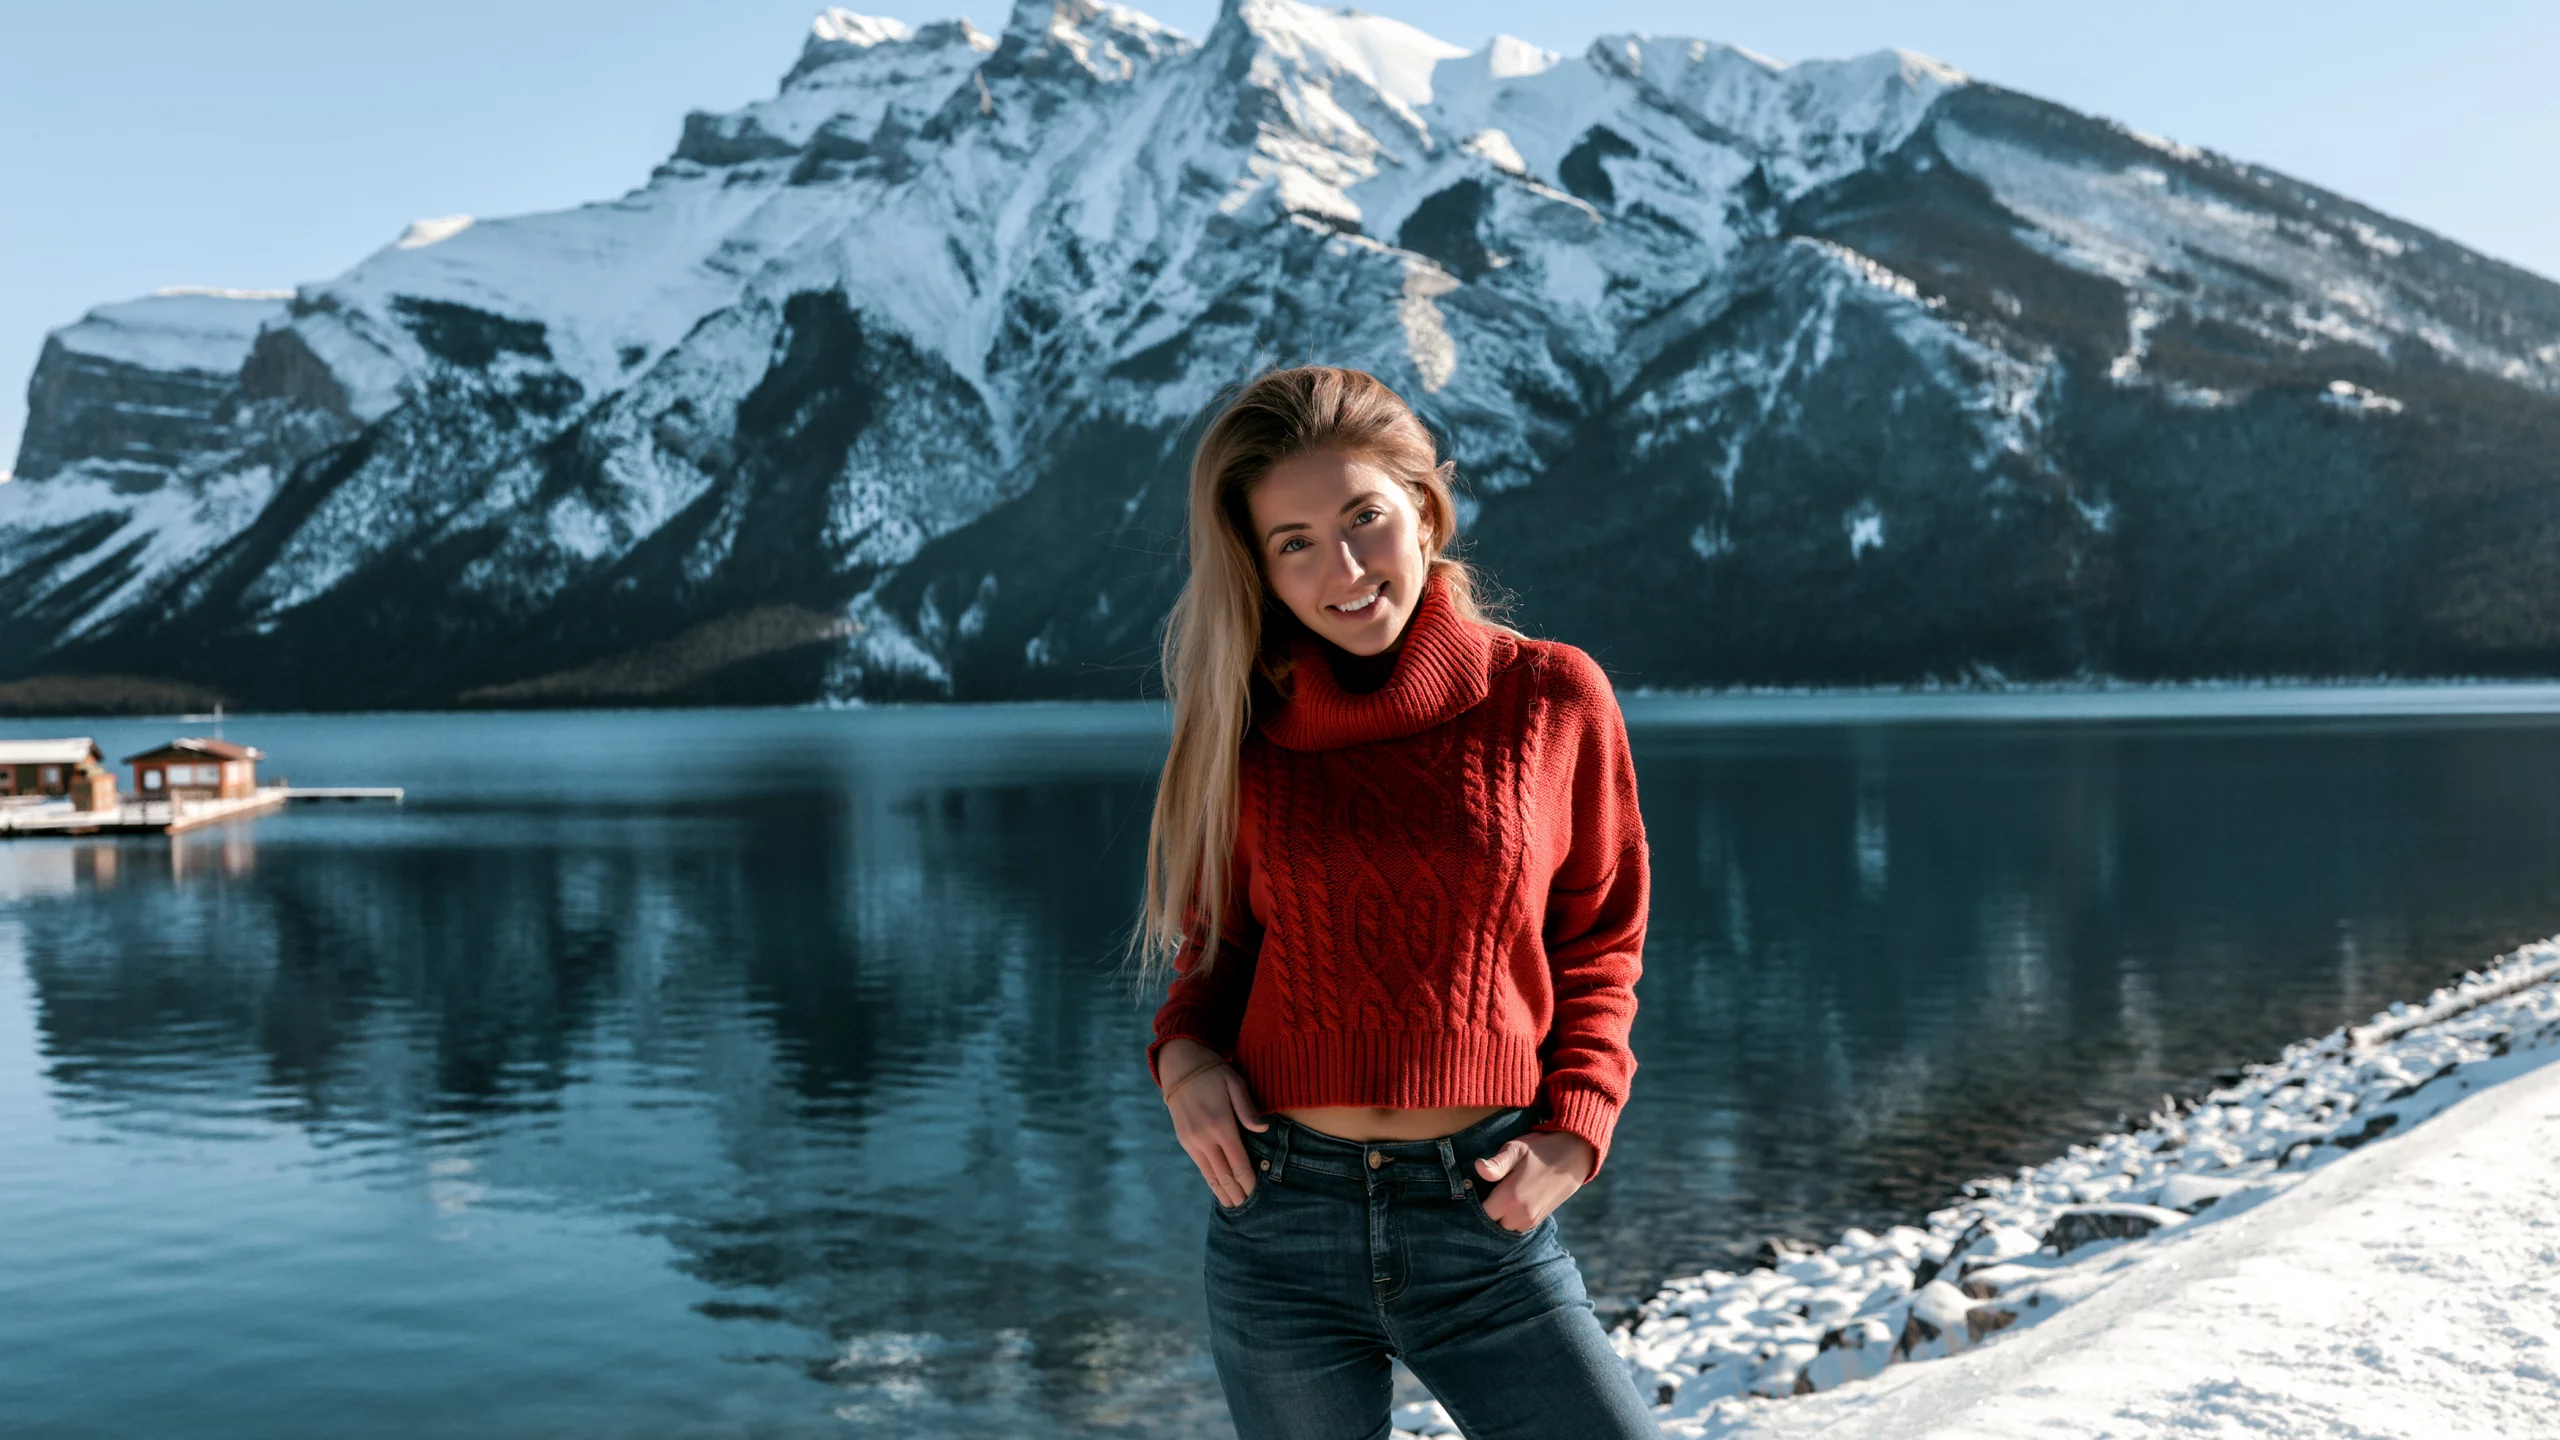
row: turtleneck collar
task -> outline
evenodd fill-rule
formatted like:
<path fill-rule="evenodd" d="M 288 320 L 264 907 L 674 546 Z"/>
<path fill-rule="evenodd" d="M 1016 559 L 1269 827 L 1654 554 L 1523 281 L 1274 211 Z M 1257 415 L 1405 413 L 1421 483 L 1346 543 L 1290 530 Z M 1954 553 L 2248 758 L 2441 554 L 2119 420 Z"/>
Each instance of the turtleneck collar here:
<path fill-rule="evenodd" d="M 1444 576 L 1431 572 L 1400 642 L 1391 673 L 1383 685 L 1362 694 L 1343 690 L 1324 652 L 1331 643 L 1305 631 L 1291 638 L 1291 696 L 1260 724 L 1271 742 L 1292 750 L 1321 750 L 1405 736 L 1438 725 L 1472 707 L 1489 693 L 1496 656 L 1497 631 L 1461 618 L 1449 601 Z"/>

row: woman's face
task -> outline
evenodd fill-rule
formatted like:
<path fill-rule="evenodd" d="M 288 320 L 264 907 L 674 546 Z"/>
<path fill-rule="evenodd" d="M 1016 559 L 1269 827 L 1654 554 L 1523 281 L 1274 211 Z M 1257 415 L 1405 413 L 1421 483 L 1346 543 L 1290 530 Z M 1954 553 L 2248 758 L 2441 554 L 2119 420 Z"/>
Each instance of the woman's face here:
<path fill-rule="evenodd" d="M 1376 655 L 1397 642 L 1420 596 L 1427 571 L 1428 530 L 1408 489 L 1369 461 L 1330 449 L 1297 455 L 1275 466 L 1248 494 L 1253 536 L 1266 584 L 1311 631 L 1358 655 Z"/>

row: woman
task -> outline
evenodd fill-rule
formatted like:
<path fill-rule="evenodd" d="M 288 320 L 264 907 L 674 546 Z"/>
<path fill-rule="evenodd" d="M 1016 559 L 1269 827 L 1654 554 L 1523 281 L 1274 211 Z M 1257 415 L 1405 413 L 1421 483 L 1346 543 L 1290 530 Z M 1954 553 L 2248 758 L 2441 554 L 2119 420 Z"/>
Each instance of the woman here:
<path fill-rule="evenodd" d="M 1153 814 L 1141 944 L 1173 973 L 1147 1057 L 1182 1143 L 1215 1197 L 1206 1268 L 1212 1351 L 1241 1440 L 1351 1440 L 1388 1434 L 1392 1357 L 1402 1357 L 1468 1436 L 1554 1440 L 1658 1434 L 1626 1368 L 1609 1347 L 1551 1214 L 1601 1166 L 1635 1065 L 1627 1043 L 1646 914 L 1648 858 L 1622 720 L 1605 674 L 1577 648 L 1529 638 L 1483 615 L 1468 566 L 1445 552 L 1456 529 L 1448 465 L 1400 397 L 1362 371 L 1311 366 L 1262 374 L 1222 409 L 1196 449 L 1189 492 L 1191 573 L 1163 640 L 1175 730 Z"/>

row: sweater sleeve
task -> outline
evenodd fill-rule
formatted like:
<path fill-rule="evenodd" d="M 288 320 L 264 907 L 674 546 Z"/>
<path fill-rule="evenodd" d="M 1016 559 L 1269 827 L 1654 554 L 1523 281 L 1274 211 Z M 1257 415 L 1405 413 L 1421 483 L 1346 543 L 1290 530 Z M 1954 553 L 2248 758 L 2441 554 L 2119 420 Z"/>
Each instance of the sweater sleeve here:
<path fill-rule="evenodd" d="M 1231 1053 L 1251 989 L 1263 932 L 1250 907 L 1252 852 L 1241 840 L 1230 864 L 1230 883 L 1216 960 L 1205 976 L 1196 972 L 1203 946 L 1198 938 L 1187 939 L 1172 961 L 1176 975 L 1154 1017 L 1153 1038 L 1146 1053 L 1148 1067 L 1160 1089 L 1165 1080 L 1157 1067 L 1164 1044 L 1176 1038 L 1190 1038 L 1223 1054 Z M 1187 928 L 1197 937 L 1199 917 L 1196 905 L 1191 911 Z"/>
<path fill-rule="evenodd" d="M 1541 1053 L 1543 1076 L 1540 1093 L 1548 1115 L 1534 1128 L 1575 1133 L 1594 1147 L 1593 1177 L 1605 1162 L 1618 1115 L 1627 1098 L 1636 1063 L 1629 1042 L 1649 904 L 1649 856 L 1623 717 L 1604 672 L 1586 656 L 1574 650 L 1572 669 L 1581 675 L 1569 708 L 1576 726 L 1570 785 L 1572 832 L 1570 846 L 1549 888 L 1543 935 L 1553 983 L 1554 1017 Z"/>

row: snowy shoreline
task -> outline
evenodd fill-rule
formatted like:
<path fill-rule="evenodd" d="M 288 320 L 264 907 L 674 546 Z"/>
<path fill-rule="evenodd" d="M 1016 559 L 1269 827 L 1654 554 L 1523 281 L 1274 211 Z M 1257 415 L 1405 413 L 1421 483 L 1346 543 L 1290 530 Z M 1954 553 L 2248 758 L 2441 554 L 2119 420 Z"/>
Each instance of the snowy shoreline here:
<path fill-rule="evenodd" d="M 1711 1270 L 1669 1281 L 1611 1336 L 1670 1436 L 1721 1437 L 1758 1433 L 1803 1405 L 1790 1397 L 1844 1390 L 1844 1401 L 1884 1373 L 1955 1368 L 1914 1364 L 1999 1347 L 2154 1264 L 2168 1243 L 2257 1211 L 2359 1150 L 2389 1174 L 2393 1142 L 2461 1098 L 2560 1056 L 2560 936 L 2524 947 L 2415 1003 L 2399 1002 L 2369 1021 L 2291 1045 L 2274 1061 L 2244 1066 L 2202 1097 L 2170 1104 L 2138 1128 L 2074 1146 L 2050 1162 L 1965 1185 L 1956 1202 L 1878 1235 L 1852 1228 L 1836 1243 L 1742 1273 Z M 1457 1434 L 1436 1404 L 1401 1408 L 1398 1435 Z"/>
<path fill-rule="evenodd" d="M 2222 681 L 1978 686 L 1688 690 L 1630 686 L 1619 691 L 1631 725 L 1771 725 L 1844 723 L 2243 720 L 2375 720 L 2429 717 L 2534 717 L 2560 713 L 2560 682 L 2468 679 L 2416 681 L 2312 680 L 2277 682 Z"/>
<path fill-rule="evenodd" d="M 2011 679 L 1997 675 L 1891 683 L 1790 685 L 1762 684 L 1682 686 L 1631 685 L 1620 694 L 1653 698 L 1845 698 L 2067 694 L 2144 695 L 2298 690 L 2313 691 L 2365 690 L 2378 691 L 2517 689 L 2548 692 L 2560 684 L 2560 675 L 2517 676 L 2485 674 L 2408 675 L 2307 673 L 2136 679 L 2101 674 L 2049 679 Z"/>

